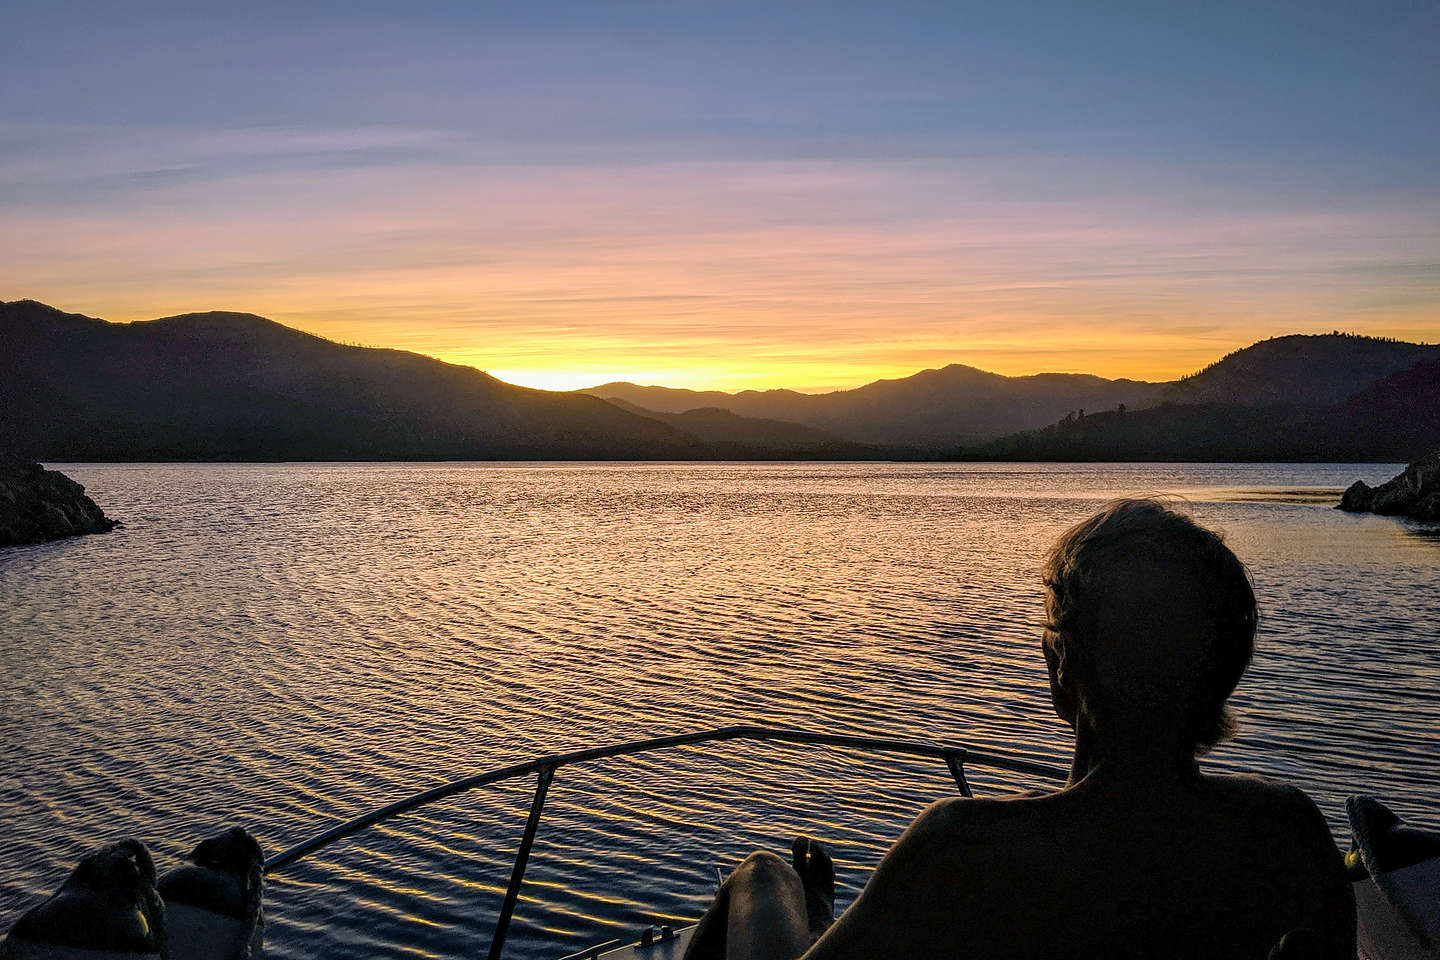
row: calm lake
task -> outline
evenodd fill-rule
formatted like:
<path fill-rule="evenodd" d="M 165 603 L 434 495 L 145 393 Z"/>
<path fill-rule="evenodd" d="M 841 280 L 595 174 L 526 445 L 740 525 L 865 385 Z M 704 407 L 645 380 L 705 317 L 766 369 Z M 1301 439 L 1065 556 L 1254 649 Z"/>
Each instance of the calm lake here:
<path fill-rule="evenodd" d="M 542 753 L 747 722 L 942 741 L 1063 765 L 1070 741 L 1050 708 L 1038 643 L 1043 609 L 1037 564 L 1058 533 L 1118 494 L 1183 494 L 1200 522 L 1218 527 L 1253 572 L 1263 616 L 1255 663 L 1234 698 L 1242 732 L 1207 761 L 1209 768 L 1266 773 L 1307 789 L 1342 838 L 1344 796 L 1371 792 L 1423 826 L 1440 827 L 1440 530 L 1330 509 L 1349 482 L 1388 480 L 1400 465 L 961 465 L 867 464 L 447 464 L 59 465 L 125 526 L 110 535 L 0 551 L 0 928 L 59 881 L 87 848 L 126 835 L 145 840 L 165 870 L 198 839 L 231 822 L 248 826 L 271 853 L 407 793 Z M 563 768 L 555 778 L 506 955 L 539 960 L 701 912 L 722 870 L 759 845 L 784 852 L 796 831 L 830 840 L 848 903 L 883 849 L 929 801 L 955 791 L 943 764 L 820 748 L 728 743 Z M 461 795 L 345 840 L 270 878 L 266 955 L 285 958 L 358 955 L 449 956 L 485 950 L 535 784 L 530 778 Z M 973 768 L 970 779 L 981 794 L 1037 784 Z"/>

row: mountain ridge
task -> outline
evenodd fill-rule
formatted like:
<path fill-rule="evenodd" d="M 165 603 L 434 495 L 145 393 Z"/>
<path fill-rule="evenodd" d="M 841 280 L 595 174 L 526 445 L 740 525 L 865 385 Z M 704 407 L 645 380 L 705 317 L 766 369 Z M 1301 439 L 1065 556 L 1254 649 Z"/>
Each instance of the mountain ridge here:
<path fill-rule="evenodd" d="M 1161 383 L 1060 372 L 1008 377 L 959 363 L 820 395 L 780 389 L 732 394 L 614 383 L 578 392 L 543 391 L 506 383 L 481 370 L 399 350 L 341 344 L 248 312 L 194 312 L 129 323 L 113 323 L 28 300 L 0 304 L 0 436 L 0 441 L 42 459 L 794 459 L 966 456 L 1008 438 L 996 455 L 1036 444 L 1036 432 L 1065 436 L 1050 447 L 1071 450 L 1077 433 L 1065 423 L 1085 419 L 1091 434 L 1128 409 L 1127 432 L 1168 421 L 1181 438 L 1215 432 L 1252 437 L 1252 450 L 1267 436 L 1292 441 L 1276 424 L 1311 437 L 1316 449 L 1392 449 L 1427 431 L 1428 361 L 1440 361 L 1440 346 L 1336 333 L 1269 338 L 1233 352 L 1190 376 Z M 1322 413 L 1349 439 L 1335 442 L 1318 432 Z M 1368 420 L 1389 440 L 1363 443 L 1358 423 Z M 1235 449 L 1219 435 L 1195 450 Z M 1148 450 L 1175 445 L 1156 433 Z M 1403 421 L 1407 410 L 1423 419 L 1414 430 Z M 1366 389 L 1390 383 L 1365 401 Z"/>
<path fill-rule="evenodd" d="M 825 432 L 786 421 L 744 417 L 718 407 L 700 407 L 676 414 L 648 410 L 619 399 L 606 401 L 636 414 L 654 419 L 696 436 L 703 442 L 729 449 L 742 450 L 748 447 L 759 447 L 788 452 L 795 457 L 809 459 L 874 459 L 882 453 L 880 449 L 846 441 Z"/>
<path fill-rule="evenodd" d="M 1440 357 L 1440 346 L 1333 331 L 1327 334 L 1293 334 L 1262 340 L 1228 354 L 1199 371 L 1168 383 L 1161 400 L 1191 403 L 1238 403 L 1255 406 L 1287 403 L 1324 404 L 1339 403 L 1356 392 L 1356 384 L 1374 383 L 1424 359 Z"/>
<path fill-rule="evenodd" d="M 124 459 L 420 459 L 705 457 L 709 452 L 696 438 L 652 419 L 631 414 L 603 400 L 508 385 L 478 370 L 399 350 L 345 346 L 252 314 L 214 312 L 119 324 L 61 311 L 33 301 L 0 302 L 0 334 L 13 348 L 0 355 L 0 438 L 16 449 L 49 460 Z"/>
<path fill-rule="evenodd" d="M 1336 403 L 1376 381 L 1423 359 L 1440 357 L 1440 346 L 1347 334 L 1290 334 L 1260 341 L 1230 353 L 1197 372 L 1173 381 L 1155 382 L 1068 373 L 1040 373 L 1011 377 L 960 364 L 924 370 L 905 378 L 883 379 L 852 389 L 805 395 L 794 391 L 696 391 L 613 382 L 577 392 L 622 400 L 642 408 L 678 414 L 693 406 L 718 407 L 745 416 L 792 421 L 861 443 L 906 445 L 931 450 L 954 449 L 1052 425 L 1068 413 L 1084 410 L 1143 409 L 1165 403 L 1255 406 L 1287 403 L 1323 405 Z"/>
<path fill-rule="evenodd" d="M 1295 403 L 1252 405 L 1212 403 L 1181 404 L 1168 401 L 1142 411 L 1107 411 L 1083 417 L 1072 415 L 1045 428 L 1019 433 L 955 452 L 958 459 L 1029 461 L 1343 461 L 1410 462 L 1440 445 L 1440 356 L 1388 375 L 1334 405 Z"/>
<path fill-rule="evenodd" d="M 828 432 L 847 440 L 866 444 L 938 448 L 975 438 L 1000 435 L 1054 420 L 1077 402 L 1099 406 L 1144 403 L 1159 389 L 1155 385 L 1133 380 L 1112 380 L 1088 374 L 1038 374 L 1011 378 L 957 363 L 900 378 L 878 380 L 860 387 L 821 394 L 805 394 L 789 390 L 726 392 L 642 387 L 614 383 L 578 391 L 666 413 L 681 413 L 697 407 L 718 407 L 746 417 L 788 421 Z"/>

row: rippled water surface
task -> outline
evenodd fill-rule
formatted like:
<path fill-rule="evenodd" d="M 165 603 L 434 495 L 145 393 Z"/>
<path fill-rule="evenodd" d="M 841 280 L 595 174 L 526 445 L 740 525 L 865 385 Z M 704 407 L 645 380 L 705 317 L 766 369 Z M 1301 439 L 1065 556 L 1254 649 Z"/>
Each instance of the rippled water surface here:
<path fill-rule="evenodd" d="M 1305 787 L 1340 830 L 1346 793 L 1374 792 L 1414 821 L 1440 827 L 1440 534 L 1399 520 L 1341 514 L 1329 506 L 1351 480 L 1383 481 L 1398 467 L 1359 465 L 305 464 L 299 465 L 65 465 L 125 528 L 109 535 L 0 551 L 0 923 L 6 926 L 93 844 L 130 834 L 148 842 L 164 867 L 221 824 L 245 823 L 272 852 L 407 793 L 541 753 L 747 721 L 970 744 L 1063 764 L 1069 740 L 1050 710 L 1037 643 L 1043 609 L 1036 567 L 1059 531 L 1116 494 L 1181 492 L 1252 568 L 1264 615 L 1256 662 L 1235 696 L 1243 732 L 1209 761 L 1210 767 L 1263 772 Z M 758 845 L 782 850 L 796 831 L 832 840 L 846 902 L 885 846 L 928 801 L 954 791 L 943 765 L 825 749 L 736 744 L 689 748 L 563 769 L 556 778 L 512 931 L 510 957 L 547 958 L 663 920 L 696 917 L 713 889 L 715 873 Z M 268 956 L 451 956 L 485 949 L 534 786 L 528 780 L 460 795 L 339 843 L 271 878 L 268 894 Z M 1021 780 L 974 771 L 977 791 L 1021 785 Z"/>

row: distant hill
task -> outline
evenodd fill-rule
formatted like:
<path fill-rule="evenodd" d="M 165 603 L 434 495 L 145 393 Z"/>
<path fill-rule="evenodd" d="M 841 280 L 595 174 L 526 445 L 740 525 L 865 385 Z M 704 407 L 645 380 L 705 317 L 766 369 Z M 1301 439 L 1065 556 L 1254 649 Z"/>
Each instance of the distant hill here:
<path fill-rule="evenodd" d="M 1424 360 L 1440 358 L 1440 346 L 1334 333 L 1322 335 L 1292 335 L 1264 340 L 1230 354 L 1202 370 L 1165 386 L 1158 399 L 1178 403 L 1212 403 L 1260 406 L 1281 404 L 1324 405 L 1339 403 L 1369 385 Z"/>
<path fill-rule="evenodd" d="M 570 394 L 509 385 L 474 369 L 402 351 L 344 346 L 247 313 L 200 313 L 118 325 L 28 301 L 0 303 L 0 449 L 47 460 L 527 459 L 853 459 L 922 456 L 1012 459 L 1412 459 L 1440 440 L 1435 428 L 1440 347 L 1345 335 L 1280 337 L 1242 349 L 1188 378 L 1161 384 L 1066 373 L 1007 377 L 959 364 L 817 396 L 790 391 L 700 392 L 616 383 Z"/>
<path fill-rule="evenodd" d="M 728 450 L 738 457 L 762 450 L 765 458 L 777 456 L 805 459 L 872 459 L 882 455 L 882 451 L 877 448 L 845 441 L 819 430 L 784 421 L 744 417 L 719 408 L 698 408 L 679 413 L 651 411 L 617 398 L 607 401 L 630 412 L 668 424 L 720 450 Z"/>
<path fill-rule="evenodd" d="M 610 383 L 581 392 L 662 412 L 677 413 L 701 407 L 721 408 L 746 417 L 794 422 L 863 444 L 944 449 L 1046 424 L 1078 408 L 1112 408 L 1120 404 L 1139 406 L 1155 401 L 1161 385 L 1129 380 L 1111 380 L 1083 374 L 1042 374 L 1012 378 L 957 364 L 899 379 L 877 381 L 859 388 L 812 395 L 788 390 L 748 391 L 733 394 L 638 386 L 631 383 Z"/>
<path fill-rule="evenodd" d="M 1108 411 L 1077 418 L 1073 413 L 1059 422 L 1039 430 L 1027 431 L 956 451 L 957 458 L 969 460 L 1048 461 L 1157 461 L 1162 462 L 1276 460 L 1304 459 L 1275 446 L 1285 435 L 1285 428 L 1304 421 L 1310 412 L 1309 407 L 1276 407 L 1258 408 L 1221 404 L 1167 404 L 1139 411 Z"/>
<path fill-rule="evenodd" d="M 1360 460 L 1409 462 L 1440 446 L 1440 359 L 1430 359 L 1393 374 L 1309 420 L 1293 432 L 1290 442 L 1321 460 Z"/>
<path fill-rule="evenodd" d="M 1187 404 L 1167 403 L 1140 411 L 1111 411 L 1080 417 L 1072 415 L 1053 425 L 963 449 L 958 453 L 963 459 L 1062 461 L 1215 461 L 1234 460 L 1343 461 L 1347 460 L 1409 462 L 1440 445 L 1440 359 L 1424 360 L 1384 378 L 1342 402 L 1326 405 L 1289 403 L 1252 406 L 1215 403 Z"/>
<path fill-rule="evenodd" d="M 32 300 L 0 303 L 0 445 L 45 460 L 180 459 L 412 459 L 706 457 L 719 455 L 690 434 L 592 397 L 527 389 L 501 382 L 477 370 L 401 351 L 344 346 L 247 313 L 199 313 L 121 325 L 60 311 Z"/>
<path fill-rule="evenodd" d="M 1134 412 L 1164 404 L 1246 408 L 1289 406 L 1300 420 L 1420 361 L 1440 357 L 1440 347 L 1343 334 L 1286 336 L 1262 341 L 1231 354 L 1194 375 L 1164 383 L 1106 379 L 1082 374 L 1041 374 L 1012 378 L 957 364 L 904 378 L 878 381 L 856 389 L 813 395 L 786 390 L 748 391 L 733 394 L 609 383 L 583 392 L 671 413 L 702 407 L 721 408 L 743 416 L 790 421 L 820 429 L 841 438 L 868 444 L 907 446 L 938 452 L 972 447 L 1015 434 L 1044 428 L 1073 413 L 1114 410 L 1121 405 Z M 1211 416 L 1217 424 L 1232 420 L 1212 408 L 1208 414 L 1172 411 L 1152 419 L 1183 418 L 1196 439 L 1204 434 L 1199 418 Z M 1150 449 L 1136 433 L 1119 446 Z M 1261 419 L 1281 416 L 1274 410 Z M 1096 430 L 1104 419 L 1090 423 Z"/>
<path fill-rule="evenodd" d="M 786 389 L 762 391 L 748 390 L 733 394 L 720 391 L 704 391 L 658 386 L 642 386 L 625 380 L 578 390 L 574 392 L 620 401 L 649 411 L 661 413 L 680 413 L 701 408 L 724 409 L 750 416 L 755 414 L 740 411 L 770 407 L 779 408 L 788 403 L 804 404 L 809 395 Z"/>

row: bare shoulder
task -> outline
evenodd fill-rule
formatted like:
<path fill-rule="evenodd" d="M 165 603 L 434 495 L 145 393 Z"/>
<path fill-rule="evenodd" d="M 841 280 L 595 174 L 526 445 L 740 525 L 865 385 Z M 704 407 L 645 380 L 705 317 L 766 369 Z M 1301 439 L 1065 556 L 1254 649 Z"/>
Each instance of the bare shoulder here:
<path fill-rule="evenodd" d="M 953 875 L 963 863 L 966 873 L 984 862 L 987 849 L 1003 857 L 1013 857 L 1015 842 L 1028 834 L 1044 834 L 1050 818 L 1040 813 L 1053 803 L 1053 795 L 1037 795 L 1002 798 L 953 798 L 933 802 L 912 822 L 882 859 L 870 884 L 876 890 L 902 891 L 911 886 L 932 884 L 938 875 Z"/>
<path fill-rule="evenodd" d="M 997 822 L 1026 819 L 1053 803 L 1054 794 L 1034 792 L 1010 796 L 977 798 L 967 797 L 951 797 L 932 802 L 913 823 L 911 829 L 928 836 L 940 835 L 952 829 L 970 826 L 977 823 Z"/>
<path fill-rule="evenodd" d="M 1252 830 L 1248 841 L 1261 846 L 1253 872 L 1269 879 L 1276 894 L 1288 889 L 1297 897 L 1295 929 L 1306 929 L 1324 949 L 1316 956 L 1355 957 L 1355 913 L 1351 885 L 1344 871 L 1343 858 L 1320 809 L 1308 795 L 1296 787 L 1253 776 L 1204 778 L 1208 788 L 1239 811 Z"/>
<path fill-rule="evenodd" d="M 1035 792 L 995 798 L 949 798 L 932 802 L 902 835 L 891 852 L 901 856 L 913 850 L 928 858 L 937 856 L 961 842 L 968 848 L 989 844 L 1007 846 L 1026 835 L 1047 833 L 1053 817 L 1060 815 L 1065 803 L 1062 794 Z"/>
<path fill-rule="evenodd" d="M 884 856 L 863 891 L 806 956 L 807 960 L 950 952 L 956 925 L 983 913 L 974 906 L 988 895 L 990 881 L 1015 854 L 1014 839 L 1033 828 L 1033 809 L 1046 798 L 1029 796 L 1010 799 L 958 798 L 934 802 L 919 815 Z"/>
<path fill-rule="evenodd" d="M 1299 788 L 1255 775 L 1237 776 L 1205 776 L 1202 781 L 1212 798 L 1221 802 L 1231 811 L 1245 813 L 1262 821 L 1268 826 L 1281 826 L 1322 836 L 1330 842 L 1328 825 L 1314 801 Z"/>
<path fill-rule="evenodd" d="M 1229 823 L 1241 842 L 1254 845 L 1276 860 L 1289 863 L 1292 869 L 1323 883 L 1334 883 L 1343 872 L 1343 860 L 1323 814 L 1308 795 L 1296 787 L 1253 776 L 1205 777 L 1204 782 L 1215 815 Z"/>
<path fill-rule="evenodd" d="M 1314 807 L 1313 803 L 1303 791 L 1291 785 L 1255 774 L 1221 775 L 1208 774 L 1201 779 L 1206 785 L 1216 790 L 1225 792 L 1238 799 L 1287 805 L 1296 808 L 1303 806 Z"/>

